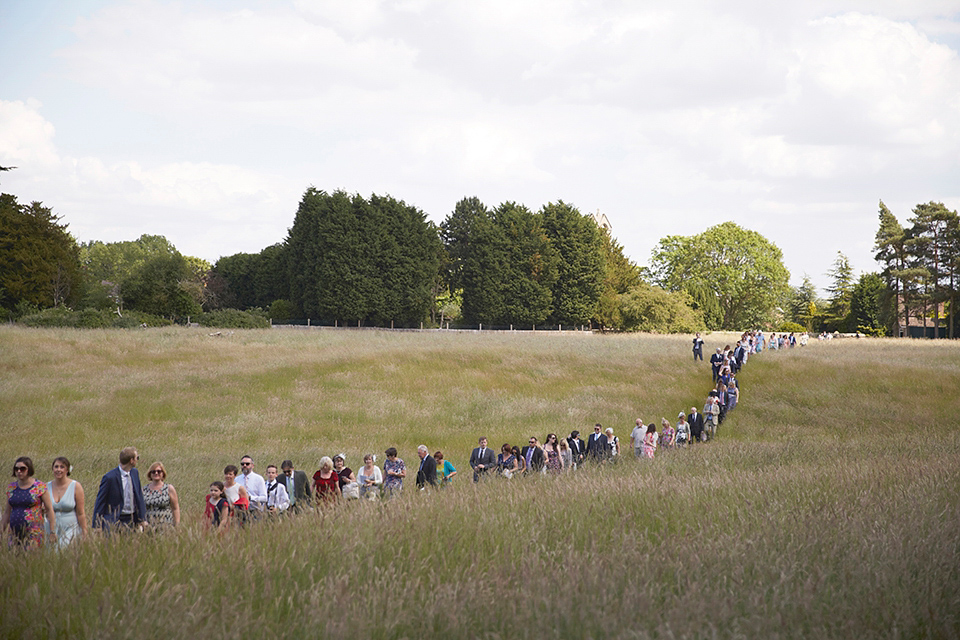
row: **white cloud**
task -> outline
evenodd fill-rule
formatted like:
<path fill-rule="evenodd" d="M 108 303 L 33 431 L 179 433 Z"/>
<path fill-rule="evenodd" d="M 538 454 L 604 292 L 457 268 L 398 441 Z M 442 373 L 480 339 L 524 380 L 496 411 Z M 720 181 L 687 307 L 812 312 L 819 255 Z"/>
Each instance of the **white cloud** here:
<path fill-rule="evenodd" d="M 4 190 L 21 194 L 24 201 L 41 200 L 65 216 L 72 233 L 81 240 L 101 240 L 112 241 L 133 239 L 145 233 L 167 235 L 185 254 L 194 249 L 201 258 L 216 259 L 210 249 L 218 246 L 221 252 L 255 251 L 282 238 L 285 227 L 281 222 L 295 206 L 296 190 L 283 191 L 285 181 L 240 166 L 182 162 L 145 167 L 135 160 L 108 164 L 96 157 L 72 157 L 59 154 L 54 141 L 54 127 L 42 117 L 38 101 L 10 102 L 0 100 L 0 164 L 18 166 L 17 170 L 4 175 Z M 233 229 L 231 237 L 223 242 L 226 229 Z M 233 242 L 243 247 L 231 251 Z"/>
<path fill-rule="evenodd" d="M 27 166 L 42 170 L 48 170 L 57 166 L 58 160 L 52 141 L 55 131 L 53 125 L 41 117 L 37 112 L 41 105 L 36 100 L 0 102 L 0 166 Z"/>
<path fill-rule="evenodd" d="M 114 134 L 114 123 L 79 120 L 70 127 L 87 127 L 110 142 L 95 154 L 73 145 L 69 153 L 57 151 L 52 124 L 18 94 L 0 105 L 0 161 L 29 167 L 33 187 L 45 186 L 40 198 L 65 210 L 79 236 L 104 239 L 102 229 L 134 236 L 169 229 L 176 246 L 208 259 L 237 251 L 254 251 L 281 238 L 305 186 L 391 194 L 423 208 L 438 222 L 462 196 L 478 194 L 491 205 L 514 199 L 535 208 L 549 200 L 566 199 L 586 211 L 604 210 L 627 251 L 641 263 L 662 234 L 691 234 L 728 219 L 765 233 L 797 261 L 791 271 L 821 274 L 850 237 L 872 240 L 879 197 L 891 204 L 957 198 L 956 175 L 960 174 L 960 64 L 956 50 L 934 37 L 959 33 L 955 2 L 932 0 L 920 6 L 889 0 L 814 0 L 808 3 L 608 2 L 548 1 L 385 0 L 198 3 L 118 1 L 76 22 L 73 41 L 57 58 L 71 80 L 109 108 L 85 105 L 84 114 L 124 112 L 157 129 L 130 141 Z M 803 221 L 831 219 L 844 222 L 843 236 L 808 228 Z M 858 268 L 872 269 L 871 253 L 857 244 L 851 259 Z M 3 187 L 28 184 L 28 174 L 21 170 L 3 175 Z"/>

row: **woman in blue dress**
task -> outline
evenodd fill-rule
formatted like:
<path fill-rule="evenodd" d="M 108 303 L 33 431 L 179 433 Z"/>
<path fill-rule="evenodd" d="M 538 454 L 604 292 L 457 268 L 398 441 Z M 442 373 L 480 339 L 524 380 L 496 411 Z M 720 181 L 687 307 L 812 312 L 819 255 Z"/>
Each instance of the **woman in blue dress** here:
<path fill-rule="evenodd" d="M 69 478 L 72 468 L 69 461 L 66 457 L 62 456 L 55 458 L 52 467 L 54 479 L 48 486 L 51 495 L 53 510 L 55 514 L 55 525 L 47 521 L 45 529 L 49 532 L 52 528 L 56 535 L 58 548 L 64 547 L 77 537 L 85 537 L 87 533 L 87 526 L 85 514 L 85 496 L 82 484 Z"/>

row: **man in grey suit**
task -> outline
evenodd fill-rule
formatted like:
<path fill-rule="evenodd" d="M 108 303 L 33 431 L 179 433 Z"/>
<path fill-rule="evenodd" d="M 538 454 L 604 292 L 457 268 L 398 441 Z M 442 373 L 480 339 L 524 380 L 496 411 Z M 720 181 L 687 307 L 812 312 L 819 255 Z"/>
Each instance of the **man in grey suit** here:
<path fill-rule="evenodd" d="M 469 463 L 474 472 L 474 482 L 478 482 L 480 477 L 485 474 L 488 470 L 496 467 L 496 457 L 492 449 L 487 447 L 487 437 L 479 437 L 479 446 L 472 451 L 470 458 Z"/>
<path fill-rule="evenodd" d="M 285 485 L 290 502 L 290 508 L 296 512 L 300 512 L 310 507 L 312 502 L 312 491 L 305 472 L 301 471 L 295 471 L 291 460 L 284 460 L 281 465 L 283 475 L 277 479 Z"/>

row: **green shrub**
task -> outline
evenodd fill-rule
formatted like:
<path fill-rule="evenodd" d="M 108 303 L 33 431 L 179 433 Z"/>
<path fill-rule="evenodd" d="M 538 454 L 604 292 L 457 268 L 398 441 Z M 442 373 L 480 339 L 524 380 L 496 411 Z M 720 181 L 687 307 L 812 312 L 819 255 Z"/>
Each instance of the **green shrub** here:
<path fill-rule="evenodd" d="M 76 313 L 65 307 L 53 307 L 21 317 L 19 323 L 32 327 L 73 327 L 77 326 Z"/>
<path fill-rule="evenodd" d="M 279 299 L 272 303 L 268 311 L 268 315 L 274 322 L 281 323 L 285 323 L 295 315 L 295 307 L 289 300 Z"/>
<path fill-rule="evenodd" d="M 269 328 L 270 324 L 268 319 L 265 318 L 262 311 L 241 311 L 234 309 L 225 309 L 216 311 L 204 313 L 197 317 L 196 320 L 200 326 L 222 328 Z"/>
<path fill-rule="evenodd" d="M 21 324 L 32 327 L 91 328 L 137 328 L 143 326 L 155 327 L 172 325 L 172 321 L 154 315 L 141 312 L 128 311 L 122 316 L 118 316 L 114 310 L 100 310 L 89 308 L 79 311 L 74 311 L 65 307 L 47 308 L 19 319 Z"/>
<path fill-rule="evenodd" d="M 806 331 L 806 328 L 799 324 L 794 322 L 787 321 L 780 324 L 778 331 L 783 332 L 801 333 Z"/>

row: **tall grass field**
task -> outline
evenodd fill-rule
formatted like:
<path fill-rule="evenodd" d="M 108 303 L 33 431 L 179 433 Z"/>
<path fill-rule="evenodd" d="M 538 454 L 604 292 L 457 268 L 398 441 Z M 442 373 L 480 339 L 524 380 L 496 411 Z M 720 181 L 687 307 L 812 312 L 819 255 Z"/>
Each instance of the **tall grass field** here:
<path fill-rule="evenodd" d="M 177 328 L 134 330 L 40 330 L 0 327 L 0 463 L 7 474 L 20 454 L 33 458 L 39 479 L 50 480 L 53 457 L 68 456 L 91 511 L 101 475 L 116 466 L 121 447 L 137 446 L 142 477 L 150 463 L 162 460 L 182 502 L 183 525 L 173 533 L 89 538 L 59 553 L 49 549 L 26 553 L 0 546 L 0 638 L 485 638 L 960 638 L 960 344 L 946 341 L 836 340 L 751 357 L 740 376 L 741 398 L 714 441 L 685 450 L 659 451 L 655 460 L 633 460 L 628 435 L 637 416 L 650 423 L 702 405 L 710 385 L 710 364 L 692 362 L 690 337 L 585 334 L 250 330 L 211 336 L 208 330 Z M 358 470 L 364 452 L 382 453 L 396 446 L 409 471 L 403 494 L 387 503 L 346 502 L 311 513 L 214 535 L 203 526 L 203 496 L 225 466 L 251 454 L 259 472 L 288 458 L 311 476 L 321 456 L 345 452 L 348 466 Z M 472 482 L 466 460 L 481 435 L 495 448 L 576 429 L 589 434 L 595 421 L 614 428 L 625 454 L 618 463 L 556 476 Z M 446 490 L 418 492 L 413 485 L 419 443 L 443 452 L 461 472 Z M 706 336 L 705 354 L 736 339 L 726 333 Z"/>

